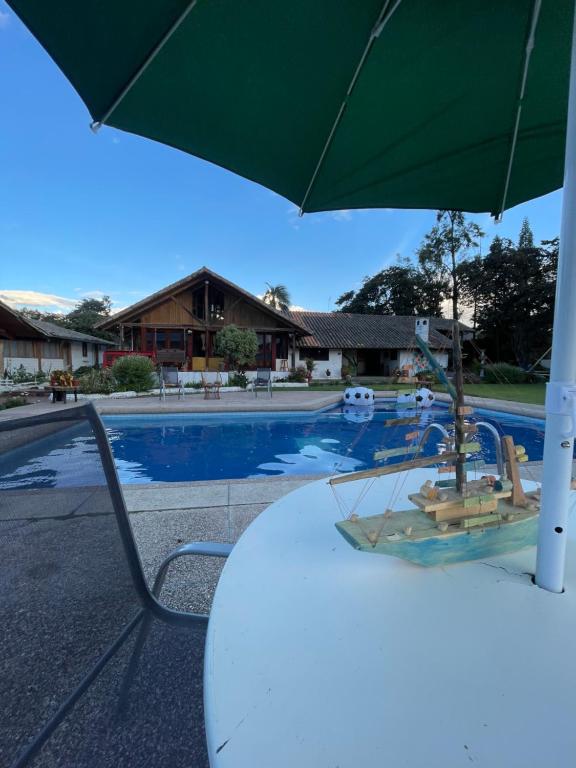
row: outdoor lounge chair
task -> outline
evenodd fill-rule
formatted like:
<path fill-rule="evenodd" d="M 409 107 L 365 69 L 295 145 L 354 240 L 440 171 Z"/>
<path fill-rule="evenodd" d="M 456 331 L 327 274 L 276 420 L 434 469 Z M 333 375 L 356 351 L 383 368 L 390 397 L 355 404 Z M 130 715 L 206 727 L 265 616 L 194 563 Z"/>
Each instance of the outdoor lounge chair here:
<path fill-rule="evenodd" d="M 206 371 L 201 373 L 201 378 L 204 389 L 204 399 L 220 399 L 220 388 L 222 385 L 222 380 L 219 372 L 214 372 Z"/>
<path fill-rule="evenodd" d="M 271 368 L 257 368 L 256 377 L 253 384 L 254 395 L 257 397 L 258 389 L 265 389 L 271 398 L 272 396 L 272 389 Z"/>
<path fill-rule="evenodd" d="M 66 768 L 169 766 L 173 768 L 207 766 L 202 709 L 202 662 L 206 616 L 169 609 L 158 601 L 168 565 L 176 558 L 192 554 L 227 557 L 231 544 L 200 542 L 182 546 L 164 560 L 151 591 L 147 585 L 103 425 L 91 405 L 25 419 L 0 421 L 0 625 L 0 697 L 3 713 L 0 722 L 0 765 L 14 768 L 31 765 L 37 768 L 56 765 Z"/>

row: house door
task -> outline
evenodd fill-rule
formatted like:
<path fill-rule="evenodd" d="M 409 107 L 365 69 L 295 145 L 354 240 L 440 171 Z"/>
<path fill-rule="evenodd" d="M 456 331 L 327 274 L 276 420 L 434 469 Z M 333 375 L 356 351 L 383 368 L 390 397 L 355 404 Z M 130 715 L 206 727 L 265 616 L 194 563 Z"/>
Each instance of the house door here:
<path fill-rule="evenodd" d="M 71 343 L 66 341 L 62 342 L 62 354 L 64 365 L 64 367 L 69 369 L 72 368 L 72 362 Z"/>
<path fill-rule="evenodd" d="M 256 356 L 256 366 L 260 368 L 270 368 L 274 371 L 275 367 L 274 340 L 272 334 L 264 333 L 257 333 L 258 348 Z"/>

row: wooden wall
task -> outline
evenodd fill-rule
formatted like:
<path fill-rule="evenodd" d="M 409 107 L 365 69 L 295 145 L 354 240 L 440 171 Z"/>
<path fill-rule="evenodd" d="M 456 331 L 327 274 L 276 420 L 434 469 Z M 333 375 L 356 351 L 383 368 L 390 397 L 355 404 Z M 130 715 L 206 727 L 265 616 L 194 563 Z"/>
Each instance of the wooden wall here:
<path fill-rule="evenodd" d="M 148 326 L 161 325 L 173 325 L 183 327 L 204 327 L 204 322 L 195 318 L 192 314 L 192 288 L 174 295 L 174 299 L 169 298 L 141 315 L 141 323 Z M 237 295 L 230 292 L 222 291 L 224 295 L 224 319 L 219 321 L 210 319 L 209 326 L 227 325 L 233 323 L 242 327 L 263 328 L 286 328 L 286 324 L 258 308 Z M 131 318 L 132 323 L 138 318 Z"/>

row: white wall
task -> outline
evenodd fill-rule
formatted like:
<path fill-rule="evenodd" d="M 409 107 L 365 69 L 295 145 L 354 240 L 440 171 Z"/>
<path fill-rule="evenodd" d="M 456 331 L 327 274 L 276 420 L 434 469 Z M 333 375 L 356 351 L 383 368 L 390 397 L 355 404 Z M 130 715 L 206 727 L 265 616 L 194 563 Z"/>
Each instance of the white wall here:
<path fill-rule="evenodd" d="M 430 366 L 426 360 L 424 365 L 415 365 L 415 358 L 419 359 L 423 357 L 420 352 L 415 351 L 404 350 L 399 351 L 398 360 L 398 366 L 401 370 L 404 366 L 408 366 L 413 370 L 412 375 L 416 374 L 420 370 L 428 370 Z M 444 352 L 433 353 L 434 357 L 440 366 L 446 369 L 448 365 L 448 353 Z"/>
<path fill-rule="evenodd" d="M 82 366 L 92 366 L 96 364 L 96 349 L 98 345 L 91 342 L 87 342 L 87 355 L 83 357 L 82 350 L 82 342 L 71 341 L 71 349 L 72 369 L 74 370 Z M 101 346 L 101 351 L 99 355 L 99 362 L 102 363 L 102 351 L 106 348 Z"/>
<path fill-rule="evenodd" d="M 26 358 L 6 357 L 4 360 L 4 368 L 10 372 L 15 372 L 22 364 L 29 373 L 37 373 L 39 369 L 37 358 Z M 52 358 L 42 358 L 41 362 L 43 372 L 48 374 L 53 370 L 64 369 L 64 362 L 62 359 Z"/>
<path fill-rule="evenodd" d="M 342 351 L 339 349 L 329 349 L 329 359 L 326 361 L 315 361 L 315 366 L 312 373 L 312 380 L 337 380 L 341 378 L 342 360 Z M 300 355 L 298 350 L 296 357 L 296 367 L 301 366 L 305 366 L 305 361 L 300 359 Z M 330 370 L 330 376 L 327 376 L 326 371 Z"/>

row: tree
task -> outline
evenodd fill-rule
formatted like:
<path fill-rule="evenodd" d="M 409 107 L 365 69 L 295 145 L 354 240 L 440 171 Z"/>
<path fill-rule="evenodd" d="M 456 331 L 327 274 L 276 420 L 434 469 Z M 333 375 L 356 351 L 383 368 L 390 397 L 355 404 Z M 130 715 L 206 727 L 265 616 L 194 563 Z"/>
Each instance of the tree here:
<path fill-rule="evenodd" d="M 216 334 L 215 341 L 215 350 L 217 355 L 224 357 L 229 367 L 242 373 L 245 366 L 254 362 L 258 349 L 258 344 L 256 333 L 250 329 L 240 329 L 236 326 L 232 324 L 224 327 Z"/>
<path fill-rule="evenodd" d="M 356 291 L 348 291 L 338 298 L 335 303 L 339 307 L 339 311 L 362 314 L 426 315 L 435 316 L 441 315 L 441 305 L 447 289 L 446 281 L 436 275 L 428 267 L 417 268 L 407 259 L 400 259 L 398 264 L 391 266 L 371 277 L 365 277 L 361 288 Z"/>
<path fill-rule="evenodd" d="M 533 248 L 534 246 L 534 240 L 533 235 L 528 219 L 524 218 L 519 235 L 518 248 L 522 249 Z"/>
<path fill-rule="evenodd" d="M 558 238 L 550 241 L 543 241 L 539 247 L 528 245 L 529 239 L 519 238 L 524 244 L 523 248 L 508 239 L 495 237 L 485 258 L 480 260 L 474 286 L 477 315 L 478 336 L 489 357 L 497 361 L 513 362 L 523 367 L 527 367 L 546 351 L 551 344 L 558 251 Z M 475 263 L 468 264 L 476 269 Z"/>
<path fill-rule="evenodd" d="M 39 310 L 25 307 L 19 310 L 23 316 L 32 320 L 38 320 L 51 322 L 63 326 L 67 326 L 66 315 L 59 313 L 43 312 Z"/>
<path fill-rule="evenodd" d="M 282 311 L 288 311 L 291 303 L 291 300 L 289 292 L 286 286 L 281 284 L 274 286 L 267 282 L 266 284 L 268 288 L 263 297 L 263 301 L 275 309 Z"/>
<path fill-rule="evenodd" d="M 96 325 L 110 316 L 112 303 L 109 296 L 103 296 L 102 299 L 88 298 L 81 300 L 71 312 L 66 317 L 66 325 L 70 328 L 77 331 L 89 334 L 104 335 L 96 329 Z"/>
<path fill-rule="evenodd" d="M 424 241 L 417 252 L 420 265 L 431 269 L 449 281 L 451 287 L 452 309 L 453 319 L 459 320 L 459 308 L 460 284 L 458 266 L 459 262 L 467 258 L 469 252 L 478 246 L 478 242 L 484 233 L 477 224 L 467 221 L 463 213 L 459 211 L 447 210 L 439 210 L 436 219 L 437 223 L 425 237 Z"/>

